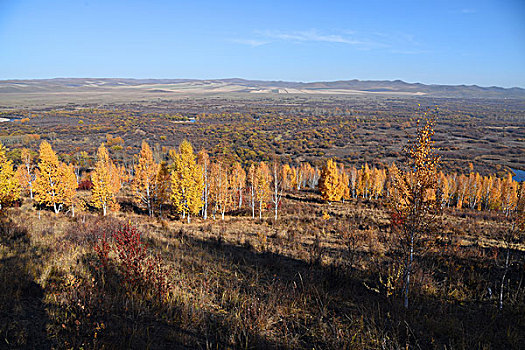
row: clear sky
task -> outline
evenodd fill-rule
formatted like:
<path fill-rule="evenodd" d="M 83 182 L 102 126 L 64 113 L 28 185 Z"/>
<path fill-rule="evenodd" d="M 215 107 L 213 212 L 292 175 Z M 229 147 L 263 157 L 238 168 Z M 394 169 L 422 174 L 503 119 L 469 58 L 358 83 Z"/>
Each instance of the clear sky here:
<path fill-rule="evenodd" d="M 0 0 L 0 79 L 72 77 L 191 78 L 203 79 L 236 77 L 249 79 L 307 81 L 360 79 L 365 80 L 401 79 L 410 82 L 445 84 L 475 84 L 483 86 L 525 87 L 525 0 L 427 1 L 368 0 L 270 1 L 245 0 L 241 1 L 190 1 L 34 0 Z"/>

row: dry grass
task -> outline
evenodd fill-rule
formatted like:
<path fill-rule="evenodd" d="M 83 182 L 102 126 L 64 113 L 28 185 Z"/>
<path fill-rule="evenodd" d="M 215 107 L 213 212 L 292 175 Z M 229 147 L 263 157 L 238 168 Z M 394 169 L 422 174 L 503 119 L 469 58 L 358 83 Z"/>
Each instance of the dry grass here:
<path fill-rule="evenodd" d="M 40 215 L 27 204 L 11 211 L 2 225 L 0 257 L 1 346 L 32 348 L 319 348 L 386 348 L 519 348 L 525 343 L 523 250 L 513 250 L 514 261 L 508 281 L 505 308 L 499 312 L 496 306 L 496 286 L 501 276 L 499 239 L 496 232 L 504 226 L 500 219 L 473 212 L 446 212 L 442 231 L 425 240 L 425 247 L 419 255 L 412 309 L 405 312 L 399 299 L 399 268 L 395 240 L 388 224 L 388 215 L 380 203 L 360 202 L 330 205 L 319 203 L 315 194 L 289 194 L 277 223 L 270 219 L 256 220 L 241 216 L 228 216 L 225 221 L 197 220 L 188 225 L 177 220 L 152 219 L 133 213 L 121 213 L 105 219 L 88 213 L 72 218 L 43 211 Z M 121 262 L 112 254 L 110 266 L 102 271 L 93 247 L 102 236 L 129 222 L 138 227 L 151 255 L 160 254 L 164 266 L 169 270 L 170 293 L 160 299 L 147 287 L 135 288 L 125 283 Z M 331 217 L 327 220 L 321 219 L 325 211 Z"/>

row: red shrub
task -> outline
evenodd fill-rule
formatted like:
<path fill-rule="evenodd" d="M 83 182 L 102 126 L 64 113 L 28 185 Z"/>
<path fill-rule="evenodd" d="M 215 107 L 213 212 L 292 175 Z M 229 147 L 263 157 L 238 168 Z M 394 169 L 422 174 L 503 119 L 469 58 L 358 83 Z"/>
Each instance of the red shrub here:
<path fill-rule="evenodd" d="M 105 234 L 94 247 L 103 268 L 106 269 L 109 263 L 109 255 L 110 251 L 114 252 L 118 258 L 118 266 L 123 275 L 125 283 L 131 290 L 140 291 L 150 291 L 154 293 L 163 300 L 169 291 L 169 270 L 162 263 L 160 256 L 148 254 L 147 245 L 142 241 L 140 232 L 134 227 L 130 225 L 125 225 L 120 227 L 112 233 L 113 244 L 111 246 Z"/>
<path fill-rule="evenodd" d="M 391 215 L 391 222 L 394 228 L 398 228 L 404 224 L 405 219 L 403 216 L 396 212 L 393 212 Z"/>
<path fill-rule="evenodd" d="M 107 269 L 109 261 L 109 255 L 111 248 L 106 236 L 105 232 L 94 247 L 94 249 L 97 255 L 102 266 L 101 267 L 105 270 Z"/>
<path fill-rule="evenodd" d="M 86 179 L 79 182 L 78 190 L 91 190 L 93 186 L 93 184 L 91 180 L 90 179 Z"/>

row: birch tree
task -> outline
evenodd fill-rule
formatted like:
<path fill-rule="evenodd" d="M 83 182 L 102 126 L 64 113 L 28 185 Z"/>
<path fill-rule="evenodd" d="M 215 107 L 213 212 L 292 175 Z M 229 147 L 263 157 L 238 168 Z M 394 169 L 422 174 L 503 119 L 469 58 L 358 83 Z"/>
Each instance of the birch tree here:
<path fill-rule="evenodd" d="M 154 160 L 152 150 L 146 141 L 143 140 L 141 150 L 135 162 L 134 169 L 134 176 L 131 185 L 134 200 L 138 205 L 147 209 L 149 216 L 153 216 L 153 209 L 154 187 L 159 171 L 159 165 Z"/>
<path fill-rule="evenodd" d="M 210 163 L 209 156 L 203 148 L 197 155 L 197 162 L 202 170 L 204 187 L 202 196 L 203 200 L 202 215 L 206 221 L 208 214 L 208 208 L 210 188 L 210 181 L 209 177 L 210 169 Z"/>
<path fill-rule="evenodd" d="M 238 209 L 241 209 L 243 202 L 243 193 L 246 183 L 246 173 L 239 162 L 235 162 L 232 168 L 231 174 L 231 178 L 232 182 L 231 186 L 235 193 L 237 197 Z"/>
<path fill-rule="evenodd" d="M 278 159 L 274 158 L 272 162 L 271 170 L 272 184 L 272 194 L 271 199 L 274 204 L 274 219 L 277 220 L 278 216 L 278 209 L 281 203 L 283 191 L 283 173 L 280 168 L 281 168 Z"/>
<path fill-rule="evenodd" d="M 48 142 L 44 141 L 40 144 L 39 160 L 39 172 L 34 184 L 35 200 L 39 205 L 52 206 L 56 215 L 66 206 L 70 206 L 73 202 L 73 197 L 75 196 L 78 185 L 74 171 L 72 166 L 69 166 L 59 161 L 57 156 Z"/>
<path fill-rule="evenodd" d="M 255 177 L 255 192 L 257 200 L 259 203 L 259 219 L 263 218 L 262 217 L 262 212 L 266 203 L 270 199 L 271 193 L 270 184 L 271 180 L 271 176 L 269 168 L 265 162 L 260 162 L 256 168 Z"/>
<path fill-rule="evenodd" d="M 36 175 L 34 169 L 32 156 L 30 150 L 24 147 L 21 151 L 21 164 L 17 170 L 17 174 L 20 184 L 23 189 L 29 193 L 31 199 L 33 199 L 33 184 L 36 178 Z"/>
<path fill-rule="evenodd" d="M 8 205 L 17 200 L 20 196 L 20 185 L 18 180 L 15 175 L 15 171 L 13 168 L 12 162 L 7 158 L 4 146 L 0 142 L 0 210 L 4 209 Z"/>
<path fill-rule="evenodd" d="M 417 135 L 409 144 L 406 150 L 408 162 L 406 172 L 396 172 L 390 204 L 393 213 L 392 222 L 394 231 L 398 236 L 404 258 L 403 288 L 404 304 L 405 309 L 409 307 L 409 296 L 411 279 L 413 271 L 414 259 L 419 240 L 423 234 L 432 232 L 435 216 L 440 208 L 441 199 L 427 195 L 437 188 L 437 166 L 440 158 L 435 154 L 432 138 L 434 134 L 434 119 L 427 118 L 424 125 L 418 125 Z"/>
<path fill-rule="evenodd" d="M 201 209 L 203 205 L 202 198 L 202 193 L 204 188 L 204 184 L 202 172 L 202 168 L 196 163 L 196 158 L 191 145 L 188 141 L 184 140 L 179 147 L 178 152 L 170 151 L 170 156 L 173 162 L 171 169 L 171 194 L 170 198 L 177 211 L 187 217 L 187 222 L 190 223 L 190 215 L 196 215 Z"/>
<path fill-rule="evenodd" d="M 120 174 L 118 169 L 110 158 L 107 150 L 102 143 L 97 152 L 97 162 L 94 170 L 91 176 L 91 180 L 93 184 L 92 191 L 92 202 L 95 207 L 102 210 L 105 217 L 109 209 L 115 211 L 120 209 L 115 197 L 121 188 Z"/>

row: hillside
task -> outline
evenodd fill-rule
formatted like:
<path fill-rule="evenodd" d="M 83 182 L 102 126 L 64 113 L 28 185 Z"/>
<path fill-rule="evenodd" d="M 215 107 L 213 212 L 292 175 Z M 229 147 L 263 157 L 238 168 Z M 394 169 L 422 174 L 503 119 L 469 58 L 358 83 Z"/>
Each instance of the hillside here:
<path fill-rule="evenodd" d="M 6 80 L 0 81 L 0 102 L 8 100 L 11 94 L 52 94 L 64 92 L 75 93 L 124 93 L 147 94 L 213 94 L 236 93 L 267 94 L 332 94 L 400 96 L 419 96 L 457 98 L 492 98 L 499 99 L 504 98 L 525 99 L 525 89 L 519 88 L 484 87 L 473 85 L 428 85 L 417 83 L 407 83 L 399 80 L 391 81 L 366 81 L 354 80 L 304 83 L 298 82 L 245 80 L 241 79 L 218 79 L 206 80 L 184 79 L 131 79 L 117 78 L 113 79 L 83 78 L 57 78 L 38 80 Z"/>

